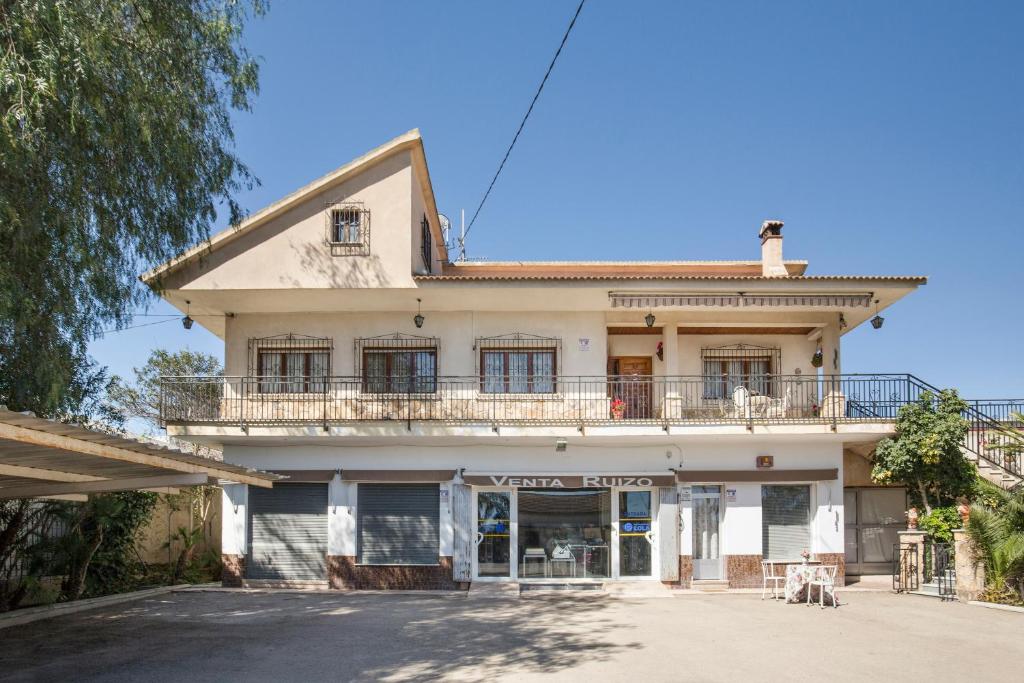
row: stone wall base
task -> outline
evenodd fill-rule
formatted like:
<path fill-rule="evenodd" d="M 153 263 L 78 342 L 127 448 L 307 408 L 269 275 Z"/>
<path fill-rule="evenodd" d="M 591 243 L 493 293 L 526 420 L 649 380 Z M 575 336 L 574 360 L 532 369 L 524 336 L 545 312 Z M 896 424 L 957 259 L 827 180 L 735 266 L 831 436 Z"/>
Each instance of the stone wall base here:
<path fill-rule="evenodd" d="M 690 588 L 691 586 L 693 575 L 693 559 L 691 555 L 679 555 L 679 585 L 683 588 Z"/>
<path fill-rule="evenodd" d="M 221 558 L 222 560 L 222 586 L 227 587 L 242 587 L 244 578 L 245 568 L 245 556 L 229 554 L 223 554 Z"/>
<path fill-rule="evenodd" d="M 451 556 L 439 556 L 437 565 L 428 566 L 376 565 L 358 565 L 355 556 L 329 556 L 327 558 L 328 579 L 330 588 L 344 590 L 456 590 L 460 586 L 453 581 L 453 565 Z"/>
<path fill-rule="evenodd" d="M 761 588 L 763 584 L 762 559 L 762 555 L 725 555 L 725 570 L 729 588 Z"/>

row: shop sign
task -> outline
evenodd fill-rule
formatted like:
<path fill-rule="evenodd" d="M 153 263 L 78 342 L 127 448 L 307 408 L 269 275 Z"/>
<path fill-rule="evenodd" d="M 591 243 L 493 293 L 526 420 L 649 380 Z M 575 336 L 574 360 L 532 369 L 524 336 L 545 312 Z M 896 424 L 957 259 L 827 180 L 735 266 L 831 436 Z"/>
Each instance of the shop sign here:
<path fill-rule="evenodd" d="M 471 485 L 537 488 L 593 488 L 670 486 L 675 484 L 674 475 L 556 475 L 547 474 L 543 475 L 464 475 L 463 482 Z"/>
<path fill-rule="evenodd" d="M 650 522 L 626 522 L 621 526 L 624 533 L 644 533 L 652 531 Z"/>

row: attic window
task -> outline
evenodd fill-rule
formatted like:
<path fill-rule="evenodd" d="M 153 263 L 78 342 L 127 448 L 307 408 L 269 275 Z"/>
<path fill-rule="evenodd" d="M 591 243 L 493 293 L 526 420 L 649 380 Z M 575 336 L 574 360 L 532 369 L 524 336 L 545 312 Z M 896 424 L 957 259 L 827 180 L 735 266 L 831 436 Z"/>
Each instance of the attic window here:
<path fill-rule="evenodd" d="M 354 244 L 361 243 L 361 211 L 355 208 L 343 208 L 341 209 L 334 209 L 332 212 L 333 241 L 340 244 Z"/>
<path fill-rule="evenodd" d="M 421 223 L 421 246 L 423 262 L 427 273 L 432 273 L 432 241 L 429 221 L 424 213 Z"/>
<path fill-rule="evenodd" d="M 333 203 L 328 205 L 326 222 L 327 234 L 327 241 L 331 248 L 333 255 L 367 255 L 369 250 L 370 212 L 363 205 L 356 203 Z"/>

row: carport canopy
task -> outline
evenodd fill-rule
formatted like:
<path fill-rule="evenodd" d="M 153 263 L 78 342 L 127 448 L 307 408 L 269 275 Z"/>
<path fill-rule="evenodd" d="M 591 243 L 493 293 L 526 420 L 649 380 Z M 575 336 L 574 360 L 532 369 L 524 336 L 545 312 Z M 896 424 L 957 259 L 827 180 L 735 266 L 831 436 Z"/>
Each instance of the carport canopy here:
<path fill-rule="evenodd" d="M 14 412 L 0 405 L 0 500 L 19 498 L 58 498 L 81 499 L 87 494 L 131 490 L 149 490 L 170 491 L 182 487 L 210 484 L 236 483 L 269 488 L 281 476 L 186 453 L 173 449 L 73 424 L 40 418 L 31 413 Z"/>

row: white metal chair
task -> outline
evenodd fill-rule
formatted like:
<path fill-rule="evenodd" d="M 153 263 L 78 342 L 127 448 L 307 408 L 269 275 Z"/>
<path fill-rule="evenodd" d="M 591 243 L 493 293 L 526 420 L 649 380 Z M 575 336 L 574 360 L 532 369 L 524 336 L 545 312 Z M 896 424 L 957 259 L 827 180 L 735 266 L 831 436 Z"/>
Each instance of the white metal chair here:
<path fill-rule="evenodd" d="M 750 392 L 745 386 L 737 386 L 732 395 L 734 407 L 733 408 L 734 412 L 733 417 L 740 418 L 746 418 L 750 417 Z"/>
<path fill-rule="evenodd" d="M 824 598 L 826 591 L 830 596 L 834 607 L 839 606 L 835 592 L 835 579 L 838 569 L 837 565 L 824 565 L 817 567 L 814 575 L 807 585 L 807 605 L 810 605 L 811 599 L 812 587 L 819 586 L 819 595 L 820 607 L 824 609 Z"/>
<path fill-rule="evenodd" d="M 765 416 L 769 418 L 787 418 L 790 406 L 792 402 L 791 397 L 791 388 L 787 388 L 781 399 L 770 399 L 766 407 Z"/>
<path fill-rule="evenodd" d="M 566 570 L 563 575 L 568 575 L 571 571 L 571 575 L 574 579 L 576 576 L 577 560 L 568 543 L 556 543 L 553 549 L 549 561 L 551 575 L 554 576 L 555 572 L 555 567 L 558 565 L 564 566 Z"/>
<path fill-rule="evenodd" d="M 546 551 L 541 547 L 529 547 L 525 549 L 522 561 L 522 566 L 521 575 L 524 579 L 528 577 L 528 561 L 533 560 L 536 564 L 540 564 L 544 577 L 549 576 L 549 561 Z"/>
<path fill-rule="evenodd" d="M 775 574 L 775 570 L 776 564 L 762 559 L 763 585 L 761 599 L 763 600 L 770 584 L 772 596 L 773 599 L 777 599 L 780 584 L 784 586 L 786 578 Z"/>

